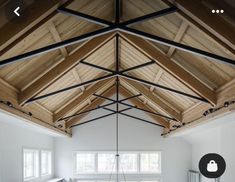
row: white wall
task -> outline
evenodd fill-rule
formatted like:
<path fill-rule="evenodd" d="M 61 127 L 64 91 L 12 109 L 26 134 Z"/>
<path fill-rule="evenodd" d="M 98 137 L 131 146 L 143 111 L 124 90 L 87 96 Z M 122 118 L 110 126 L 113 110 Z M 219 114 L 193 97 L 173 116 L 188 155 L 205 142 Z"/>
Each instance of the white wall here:
<path fill-rule="evenodd" d="M 0 182 L 19 182 L 23 181 L 23 164 L 22 166 L 23 157 L 22 153 L 23 147 L 35 148 L 44 149 L 49 149 L 53 151 L 54 147 L 54 141 L 53 137 L 30 130 L 28 127 L 24 128 L 17 122 L 18 119 L 6 116 L 1 113 L 0 116 Z M 36 181 L 46 181 L 41 179 Z M 47 179 L 52 177 L 48 177 Z"/>
<path fill-rule="evenodd" d="M 181 139 L 173 138 L 165 139 L 160 136 L 162 132 L 162 128 L 135 120 L 120 116 L 120 150 L 158 150 L 162 151 L 163 171 L 163 182 L 186 182 L 187 176 L 187 172 L 191 167 L 191 145 Z M 69 139 L 66 138 L 62 139 L 56 139 L 55 144 L 55 149 L 56 153 L 55 158 L 56 162 L 55 175 L 58 177 L 64 177 L 68 179 L 73 177 L 72 168 L 72 152 L 78 150 L 92 151 L 95 150 L 115 150 L 115 117 L 112 116 L 107 118 L 99 120 L 74 128 L 73 133 L 73 137 Z M 130 114 L 151 120 L 149 117 L 141 112 L 137 111 Z M 92 118 L 101 114 L 100 111 L 89 115 L 84 119 Z M 105 115 L 105 112 L 101 113 Z"/>
<path fill-rule="evenodd" d="M 226 170 L 223 176 L 221 177 L 220 182 L 234 182 L 235 178 L 235 141 L 234 143 L 235 135 L 235 113 L 215 120 L 214 121 L 190 131 L 190 134 L 187 134 L 183 137 L 187 140 L 192 144 L 192 169 L 199 171 L 198 166 L 199 161 L 201 157 L 208 153 L 217 153 L 223 156 L 226 162 L 227 166 Z M 202 182 L 214 182 L 214 180 L 202 177 Z"/>

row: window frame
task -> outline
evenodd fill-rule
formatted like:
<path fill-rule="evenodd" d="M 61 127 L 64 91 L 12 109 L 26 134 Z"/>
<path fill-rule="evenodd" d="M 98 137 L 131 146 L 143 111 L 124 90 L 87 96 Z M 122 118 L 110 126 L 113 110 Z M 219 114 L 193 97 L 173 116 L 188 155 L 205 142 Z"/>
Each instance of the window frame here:
<path fill-rule="evenodd" d="M 106 175 L 110 174 L 112 172 L 100 172 L 98 166 L 99 165 L 98 162 L 98 154 L 113 154 L 114 156 L 115 168 L 114 166 L 115 169 L 112 173 L 115 174 L 116 174 L 116 171 L 117 165 L 115 161 L 116 159 L 115 160 L 116 156 L 116 152 L 114 151 L 96 151 L 96 160 L 95 158 L 96 162 L 96 167 L 95 165 L 96 169 L 95 171 L 97 172 L 94 174 L 101 175 Z"/>
<path fill-rule="evenodd" d="M 54 154 L 53 149 L 49 148 L 39 148 L 33 147 L 23 146 L 21 152 L 22 154 L 22 158 L 21 162 L 22 166 L 22 181 L 24 182 L 28 182 L 40 180 L 46 180 L 47 178 L 52 176 L 54 172 Z M 37 173 L 37 177 L 34 177 L 27 179 L 24 178 L 24 151 L 26 150 L 33 150 L 38 152 L 38 160 Z M 41 172 L 41 152 L 43 151 L 47 151 L 51 152 L 51 174 L 46 175 L 42 175 Z"/>
<path fill-rule="evenodd" d="M 53 151 L 49 149 L 41 149 L 40 152 L 40 162 L 39 166 L 40 170 L 40 176 L 41 178 L 45 177 L 50 176 L 53 174 Z M 44 174 L 42 174 L 42 152 L 49 152 L 51 156 L 50 157 L 50 164 L 51 162 L 50 166 L 50 170 L 49 168 L 50 173 Z"/>
<path fill-rule="evenodd" d="M 27 147 L 23 148 L 22 153 L 22 168 L 23 174 L 22 172 L 23 181 L 30 181 L 35 180 L 40 178 L 40 150 L 35 148 L 25 148 Z M 29 177 L 25 178 L 25 151 L 32 151 L 37 152 L 37 163 L 38 164 L 34 164 L 34 168 L 35 168 L 35 165 L 39 165 L 37 166 L 36 167 L 36 168 L 37 169 L 33 169 L 35 173 L 36 170 L 36 175 L 33 177 Z"/>
<path fill-rule="evenodd" d="M 120 151 L 119 154 L 120 155 L 119 160 L 119 165 L 121 162 L 121 155 L 124 154 L 136 154 L 137 156 L 137 162 L 136 160 L 137 164 L 137 171 L 135 172 L 126 172 L 125 170 L 125 174 L 138 174 L 136 175 L 140 174 L 140 169 L 139 171 L 140 167 L 140 152 L 138 151 L 139 152 L 135 151 Z M 122 170 L 121 172 L 119 168 L 119 173 L 122 172 Z"/>
<path fill-rule="evenodd" d="M 97 166 L 96 168 L 97 164 L 97 153 L 94 151 L 74 151 L 72 157 L 73 155 L 73 174 L 76 175 L 86 175 L 93 174 L 97 174 Z M 77 172 L 76 165 L 77 167 L 77 157 L 76 159 L 77 153 L 81 153 L 79 154 L 85 153 L 94 154 L 95 158 L 94 159 L 94 165 L 95 167 L 94 172 L 89 172 L 83 173 L 85 172 L 81 173 Z"/>
<path fill-rule="evenodd" d="M 158 175 L 162 174 L 162 152 L 160 151 L 142 151 L 144 152 L 140 152 L 139 155 L 139 164 L 140 162 L 139 167 L 139 173 L 142 174 L 160 174 Z M 153 153 L 158 153 L 160 157 L 159 160 L 160 169 L 159 172 L 150 172 L 152 171 L 146 172 L 141 172 L 141 154 L 155 154 Z"/>
<path fill-rule="evenodd" d="M 155 181 L 150 179 L 149 180 L 149 176 L 157 176 L 157 180 L 160 180 L 161 182 L 162 170 L 162 155 L 163 155 L 161 150 L 143 151 L 132 151 L 122 150 L 124 151 L 119 151 L 119 154 L 126 154 L 130 153 L 137 154 L 137 172 L 125 172 L 125 175 L 136 175 L 143 176 L 146 182 L 147 181 Z M 101 151 L 84 151 L 76 150 L 72 152 L 73 166 L 72 165 L 73 175 L 76 176 L 86 176 L 86 175 L 103 176 L 108 175 L 112 172 L 106 172 L 108 173 L 102 172 L 98 172 L 98 154 L 101 153 L 111 153 L 115 154 L 117 152 L 113 150 Z M 95 167 L 94 172 L 90 173 L 76 173 L 77 169 L 76 168 L 76 159 L 75 157 L 77 153 L 91 153 L 95 154 Z M 160 157 L 159 161 L 160 167 L 160 172 L 141 172 L 141 153 L 158 153 Z M 116 174 L 116 169 L 115 171 L 111 174 Z M 121 171 L 119 169 L 119 175 Z M 91 180 L 90 178 L 86 180 Z M 145 177 L 146 175 L 146 179 Z M 142 181 L 144 181 L 143 179 Z M 119 159 L 120 161 L 120 158 Z"/>

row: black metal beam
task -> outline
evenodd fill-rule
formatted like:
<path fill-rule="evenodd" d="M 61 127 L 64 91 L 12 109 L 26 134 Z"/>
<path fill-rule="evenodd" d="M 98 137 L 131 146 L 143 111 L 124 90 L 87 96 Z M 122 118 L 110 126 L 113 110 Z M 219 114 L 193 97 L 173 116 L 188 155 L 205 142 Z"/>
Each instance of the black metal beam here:
<path fill-rule="evenodd" d="M 135 77 L 125 74 L 120 74 L 121 77 L 126 78 L 130 80 L 132 80 L 140 83 L 143 84 L 150 86 L 153 86 L 161 89 L 166 90 L 170 92 L 171 92 L 181 95 L 194 99 L 207 103 L 208 103 L 210 102 L 205 99 L 200 97 L 199 97 L 189 94 L 186 93 L 181 91 L 170 88 L 162 85 L 150 82 L 146 80 L 145 80 Z"/>
<path fill-rule="evenodd" d="M 133 116 L 125 113 L 118 113 L 120 114 L 127 117 L 138 120 L 142 121 L 146 123 L 152 124 L 160 127 L 165 128 L 165 126 L 155 123 L 152 122 L 144 119 Z"/>
<path fill-rule="evenodd" d="M 120 113 L 133 109 L 132 107 L 128 107 L 130 108 L 126 108 L 119 111 L 119 113 Z"/>
<path fill-rule="evenodd" d="M 81 64 L 94 68 L 104 71 L 111 73 L 116 73 L 116 72 L 107 68 L 102 67 L 97 65 L 95 65 L 91 63 L 86 62 L 82 60 L 82 61 L 79 62 L 79 65 L 81 62 Z"/>
<path fill-rule="evenodd" d="M 72 115 L 59 119 L 59 121 L 65 120 L 76 117 L 80 116 L 80 115 L 88 113 L 102 108 L 112 105 L 113 105 L 117 102 L 111 102 L 113 103 L 109 103 L 104 105 L 98 106 L 92 109 L 86 110 Z"/>
<path fill-rule="evenodd" d="M 0 61 L 0 67 L 2 67 L 10 64 L 16 62 L 24 60 L 30 58 L 55 50 L 60 48 L 78 43 L 86 40 L 100 36 L 111 32 L 116 31 L 116 26 L 111 26 L 106 28 L 105 28 L 88 33 L 83 35 L 79 36 L 66 40 L 41 48 L 13 57 Z"/>
<path fill-rule="evenodd" d="M 130 68 L 128 68 L 119 72 L 119 73 L 123 73 L 127 72 L 141 68 L 151 65 L 155 63 L 157 63 L 153 60 L 148 62 L 147 62 L 140 65 L 135 66 Z"/>
<path fill-rule="evenodd" d="M 58 12 L 68 15 L 70 15 L 77 18 L 85 20 L 92 23 L 98 24 L 102 26 L 110 26 L 114 25 L 113 23 L 103 19 L 100 19 L 100 18 L 89 15 L 79 12 L 63 7 L 59 7 L 58 10 Z"/>
<path fill-rule="evenodd" d="M 174 7 L 170 7 L 156 12 L 152 13 L 139 17 L 129 20 L 125 21 L 126 22 L 121 23 L 121 25 L 128 26 L 138 23 L 140 23 L 151 19 L 161 17 L 175 12 L 179 9 L 177 7 L 173 6 Z"/>
<path fill-rule="evenodd" d="M 115 7 L 114 5 L 115 13 L 115 24 L 119 24 L 120 22 L 120 8 L 121 10 L 120 5 L 120 0 L 114 0 L 115 2 Z"/>
<path fill-rule="evenodd" d="M 136 107 L 138 106 L 133 106 L 129 104 L 121 102 L 119 102 L 120 104 L 133 108 L 147 113 L 161 117 L 166 119 L 171 120 L 177 121 L 177 120 L 171 117 L 166 116 L 159 113 L 151 112 L 153 111 L 146 110 L 142 108 Z"/>
<path fill-rule="evenodd" d="M 122 100 L 118 101 L 116 101 L 114 100 L 101 95 L 93 94 L 94 96 L 110 101 L 115 102 L 128 107 L 143 111 L 144 112 L 150 113 L 150 114 L 158 116 L 164 118 L 171 120 L 177 121 L 176 119 L 163 115 L 159 113 L 157 113 L 147 110 L 140 108 L 136 106 L 133 106 L 129 104 L 122 102 Z"/>
<path fill-rule="evenodd" d="M 138 95 L 131 96 L 121 100 L 119 101 L 121 102 L 132 99 L 138 97 L 142 96 L 142 94 L 136 94 Z"/>
<path fill-rule="evenodd" d="M 79 36 L 63 41 L 47 46 L 16 56 L 0 61 L 0 67 L 19 61 L 23 60 L 52 51 L 60 48 L 81 42 L 110 32 L 118 31 L 117 30 L 131 34 L 145 39 L 169 46 L 194 54 L 208 58 L 214 60 L 221 62 L 230 64 L 234 66 L 235 64 L 235 60 L 234 60 L 214 54 L 186 45 L 170 40 L 154 35 L 138 30 L 128 27 L 120 23 L 120 0 L 116 0 L 116 5 L 115 24 L 110 22 L 109 23 L 111 23 L 108 27 L 92 32 Z M 107 21 L 94 17 L 80 13 L 76 12 L 80 16 L 89 21 L 94 21 L 105 24 L 109 24 L 108 23 Z M 147 17 L 140 17 L 135 20 L 129 20 L 131 21 L 138 22 L 142 19 L 145 20 L 143 19 L 153 16 L 153 13 L 151 16 L 149 15 L 144 15 Z M 62 8 L 59 10 L 67 10 L 66 8 Z M 172 8 L 172 12 L 174 10 L 173 6 Z"/>
<path fill-rule="evenodd" d="M 99 109 L 108 107 L 109 106 L 116 104 L 116 101 L 113 101 L 110 103 L 98 106 L 92 109 L 83 111 L 69 116 L 59 119 L 59 121 L 65 120 L 79 116 L 83 114 L 85 114 Z M 120 102 L 123 101 L 131 99 L 142 95 L 140 94 L 127 98 L 120 100 Z M 129 108 L 121 110 L 120 111 L 124 112 L 124 111 L 132 109 L 130 106 Z"/>
<path fill-rule="evenodd" d="M 214 60 L 225 63 L 227 63 L 234 66 L 235 64 L 235 60 L 234 60 L 224 57 L 211 53 L 195 48 L 187 45 L 183 44 L 170 40 L 154 35 L 138 30 L 128 27 L 124 26 L 120 26 L 118 27 L 120 31 L 125 32 L 129 34 L 136 35 L 134 36 L 140 37 L 144 39 L 159 43 L 167 46 L 174 47 L 181 50 L 197 55 Z"/>
<path fill-rule="evenodd" d="M 98 120 L 115 114 L 117 113 L 111 113 L 109 114 L 108 114 L 98 117 L 88 120 L 78 124 L 70 126 L 72 127 L 69 128 L 71 128 L 85 124 L 86 124 L 90 122 Z"/>
<path fill-rule="evenodd" d="M 117 103 L 118 102 L 114 100 L 104 96 L 96 94 L 92 94 L 95 96 L 103 99 Z"/>
<path fill-rule="evenodd" d="M 30 100 L 26 101 L 26 103 L 30 103 L 36 101 L 36 100 L 40 100 L 51 96 L 56 95 L 60 93 L 68 91 L 76 88 L 80 88 L 80 87 L 84 86 L 100 81 L 108 79 L 113 77 L 117 75 L 114 74 L 111 74 L 104 76 L 91 80 L 78 84 L 62 89 L 49 93 L 44 95 L 29 99 Z"/>
<path fill-rule="evenodd" d="M 151 124 L 159 126 L 165 128 L 164 126 L 150 121 L 140 118 L 134 116 L 124 113 L 123 112 L 132 108 L 128 108 L 118 111 L 120 112 L 115 111 L 115 110 L 104 107 L 103 109 L 104 109 L 113 113 L 113 114 L 117 114 L 117 113 L 131 118 L 134 119 L 138 120 Z"/>
<path fill-rule="evenodd" d="M 104 109 L 108 111 L 110 111 L 114 113 L 120 113 L 124 112 L 128 110 L 131 110 L 132 108 L 133 107 L 126 108 L 119 111 L 118 112 L 112 109 L 105 107 L 101 108 Z"/>

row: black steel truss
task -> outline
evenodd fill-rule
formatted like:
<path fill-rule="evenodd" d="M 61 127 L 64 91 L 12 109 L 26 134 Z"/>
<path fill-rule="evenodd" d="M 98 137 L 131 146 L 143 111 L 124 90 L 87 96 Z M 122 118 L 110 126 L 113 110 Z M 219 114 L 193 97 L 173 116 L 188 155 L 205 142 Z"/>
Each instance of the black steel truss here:
<path fill-rule="evenodd" d="M 89 15 L 72 10 L 62 6 L 58 8 L 58 12 L 69 15 L 74 16 L 80 19 L 83 19 L 90 22 L 104 26 L 105 28 L 79 36 L 47 46 L 13 57 L 0 61 L 0 66 L 4 66 L 15 62 L 20 61 L 51 51 L 70 45 L 78 43 L 85 40 L 91 39 L 98 36 L 111 32 L 118 31 L 125 32 L 129 34 L 132 34 L 139 37 L 156 42 L 179 49 L 208 58 L 214 60 L 221 62 L 227 63 L 235 66 L 235 60 L 230 59 L 204 51 L 199 49 L 170 40 L 154 35 L 134 29 L 129 27 L 131 25 L 145 21 L 163 16 L 178 11 L 178 8 L 174 6 L 152 13 L 124 22 L 120 22 L 120 0 L 116 0 L 115 15 L 115 22 L 110 22 L 106 20 Z"/>
<path fill-rule="evenodd" d="M 66 120 L 76 117 L 77 117 L 84 114 L 88 113 L 92 111 L 99 110 L 99 109 L 113 105 L 117 102 L 116 101 L 114 102 L 113 102 L 106 104 L 98 106 L 92 109 L 86 110 L 72 115 L 59 119 L 59 121 Z M 135 98 L 141 96 L 141 94 L 139 94 L 123 99 L 121 99 L 120 102 L 121 102 Z"/>
<path fill-rule="evenodd" d="M 153 86 L 156 88 L 157 88 L 171 92 L 187 97 L 201 101 L 207 103 L 209 103 L 209 101 L 204 98 L 203 98 L 193 95 L 177 90 L 158 84 L 145 80 L 129 75 L 131 74 L 126 74 L 126 72 L 127 72 L 141 68 L 142 68 L 151 64 L 153 64 L 153 62 L 152 61 L 136 66 L 120 71 L 115 71 L 99 66 L 86 62 L 82 61 L 81 63 L 91 67 L 94 68 L 96 68 L 103 71 L 111 73 L 112 74 L 110 74 L 97 78 L 78 84 L 62 89 L 43 95 L 29 99 L 26 103 L 29 103 L 46 98 L 64 92 L 74 89 L 89 85 L 96 82 L 109 79 L 115 77 L 120 77 L 135 81 L 149 86 Z"/>
<path fill-rule="evenodd" d="M 71 126 L 71 128 L 77 126 L 104 118 L 111 116 L 115 114 L 116 116 L 116 126 L 117 132 L 116 130 L 117 136 L 117 152 L 118 150 L 118 120 L 119 114 L 120 114 L 127 117 L 141 121 L 146 123 L 153 124 L 157 126 L 165 128 L 165 126 L 155 123 L 152 122 L 145 119 L 140 118 L 124 113 L 126 111 L 133 109 L 133 108 L 136 109 L 150 113 L 161 117 L 166 118 L 170 120 L 175 120 L 176 122 L 176 119 L 156 113 L 140 108 L 131 105 L 123 102 L 137 97 L 141 96 L 141 94 L 136 95 L 123 99 L 120 100 L 119 97 L 119 78 L 118 74 L 117 74 L 116 79 L 116 100 L 100 95 L 96 94 L 92 94 L 95 96 L 106 100 L 111 101 L 111 103 L 103 105 L 104 106 L 99 106 L 96 108 L 81 112 L 74 115 L 63 118 L 61 120 L 72 118 L 78 116 L 78 115 L 93 111 L 101 108 L 111 112 L 112 113 L 108 114 L 91 119 L 75 125 Z M 117 33 L 116 38 L 116 56 L 115 69 L 115 73 L 120 73 L 119 68 L 120 64 L 119 57 L 119 36 Z M 106 107 L 114 104 L 116 104 L 116 110 L 114 110 L 112 109 Z M 126 106 L 127 106 L 127 108 L 120 110 L 119 108 L 119 104 Z M 98 67 L 95 65 L 86 64 L 86 65 L 100 69 L 104 69 L 100 67 Z M 139 68 L 138 66 L 134 69 L 138 69 Z M 145 65 L 146 67 L 149 63 Z"/>
<path fill-rule="evenodd" d="M 119 36 L 118 31 L 123 32 L 168 46 L 174 47 L 181 50 L 204 57 L 208 58 L 212 61 L 218 61 L 222 63 L 226 63 L 235 66 L 235 60 L 234 60 L 214 54 L 205 51 L 186 45 L 151 34 L 138 30 L 134 29 L 130 27 L 131 25 L 143 22 L 151 19 L 156 18 L 170 14 L 178 11 L 178 8 L 174 6 L 152 13 L 123 22 L 121 22 L 120 15 L 120 0 L 115 0 L 115 17 L 114 23 L 106 20 L 82 13 L 72 10 L 62 6 L 58 8 L 58 12 L 72 16 L 100 25 L 104 26 L 104 28 L 91 32 L 66 40 L 50 45 L 19 55 L 0 61 L 0 67 L 1 67 L 17 62 L 55 50 L 87 40 L 112 32 L 116 32 L 116 67 L 115 71 L 96 65 L 84 61 L 84 60 L 79 63 L 95 68 L 96 68 L 109 73 L 110 74 L 98 78 L 75 85 L 43 95 L 29 99 L 26 103 L 30 103 L 42 99 L 64 92 L 100 81 L 114 77 L 116 77 L 117 87 L 117 92 L 118 93 L 119 77 L 123 77 L 144 84 L 152 86 L 171 92 L 185 96 L 190 98 L 199 100 L 203 102 L 209 103 L 206 99 L 192 95 L 161 85 L 157 84 L 138 78 L 132 76 L 126 73 L 155 63 L 154 59 L 149 62 L 129 68 L 125 70 L 120 70 L 119 67 L 120 62 L 118 61 L 119 57 L 119 46 L 118 42 Z M 118 112 L 118 104 L 125 104 L 121 101 L 119 101 L 118 94 L 117 95 L 116 101 L 112 101 L 110 105 L 116 103 L 117 110 Z M 68 119 L 68 117 L 60 119 L 63 120 Z M 99 106 L 101 108 L 107 107 L 107 104 L 105 107 Z M 167 118 L 173 120 L 175 118 Z M 73 116 L 81 114 L 79 113 Z"/>
<path fill-rule="evenodd" d="M 147 113 L 151 113 L 150 114 L 158 116 L 166 119 L 171 120 L 178 121 L 174 118 L 163 115 L 159 113 L 152 112 L 152 111 L 137 107 L 138 106 L 133 106 L 127 103 L 122 102 L 126 99 L 122 100 L 116 101 L 112 99 L 105 97 L 101 95 L 95 94 L 93 94 L 93 95 L 102 99 L 109 100 L 107 101 L 112 101 L 114 103 L 119 103 L 121 105 L 126 106 L 130 108 L 133 108 L 138 110 L 143 111 Z M 106 107 L 105 105 L 104 108 Z"/>

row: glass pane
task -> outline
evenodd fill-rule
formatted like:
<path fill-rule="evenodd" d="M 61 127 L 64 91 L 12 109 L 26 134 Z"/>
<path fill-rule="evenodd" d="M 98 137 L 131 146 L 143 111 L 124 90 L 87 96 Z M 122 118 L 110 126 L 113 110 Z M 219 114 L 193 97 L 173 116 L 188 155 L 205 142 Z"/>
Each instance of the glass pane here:
<path fill-rule="evenodd" d="M 98 156 L 98 172 L 103 173 L 109 173 L 113 171 L 114 172 L 116 171 L 115 156 L 115 154 L 111 153 L 99 153 Z"/>
<path fill-rule="evenodd" d="M 38 177 L 38 151 L 36 150 L 24 150 L 23 159 L 24 157 L 23 161 L 24 177 L 25 181 L 27 179 L 35 178 Z"/>
<path fill-rule="evenodd" d="M 25 152 L 24 156 L 25 156 L 24 164 L 25 174 L 25 178 L 29 178 L 34 176 L 33 171 L 33 153 L 31 152 Z"/>
<path fill-rule="evenodd" d="M 83 153 L 77 153 L 76 156 L 76 173 L 94 173 L 95 171 L 95 154 Z"/>
<path fill-rule="evenodd" d="M 141 154 L 140 155 L 140 164 L 141 162 L 140 171 L 143 173 L 161 173 L 161 164 L 160 153 L 143 153 Z"/>
<path fill-rule="evenodd" d="M 120 164 L 119 169 L 121 172 L 128 173 L 133 173 L 135 172 L 136 174 L 137 170 L 137 154 L 129 153 L 127 154 L 121 154 L 120 157 Z"/>
<path fill-rule="evenodd" d="M 42 151 L 41 154 L 41 174 L 43 175 L 47 175 L 51 174 L 51 152 L 49 151 Z"/>

